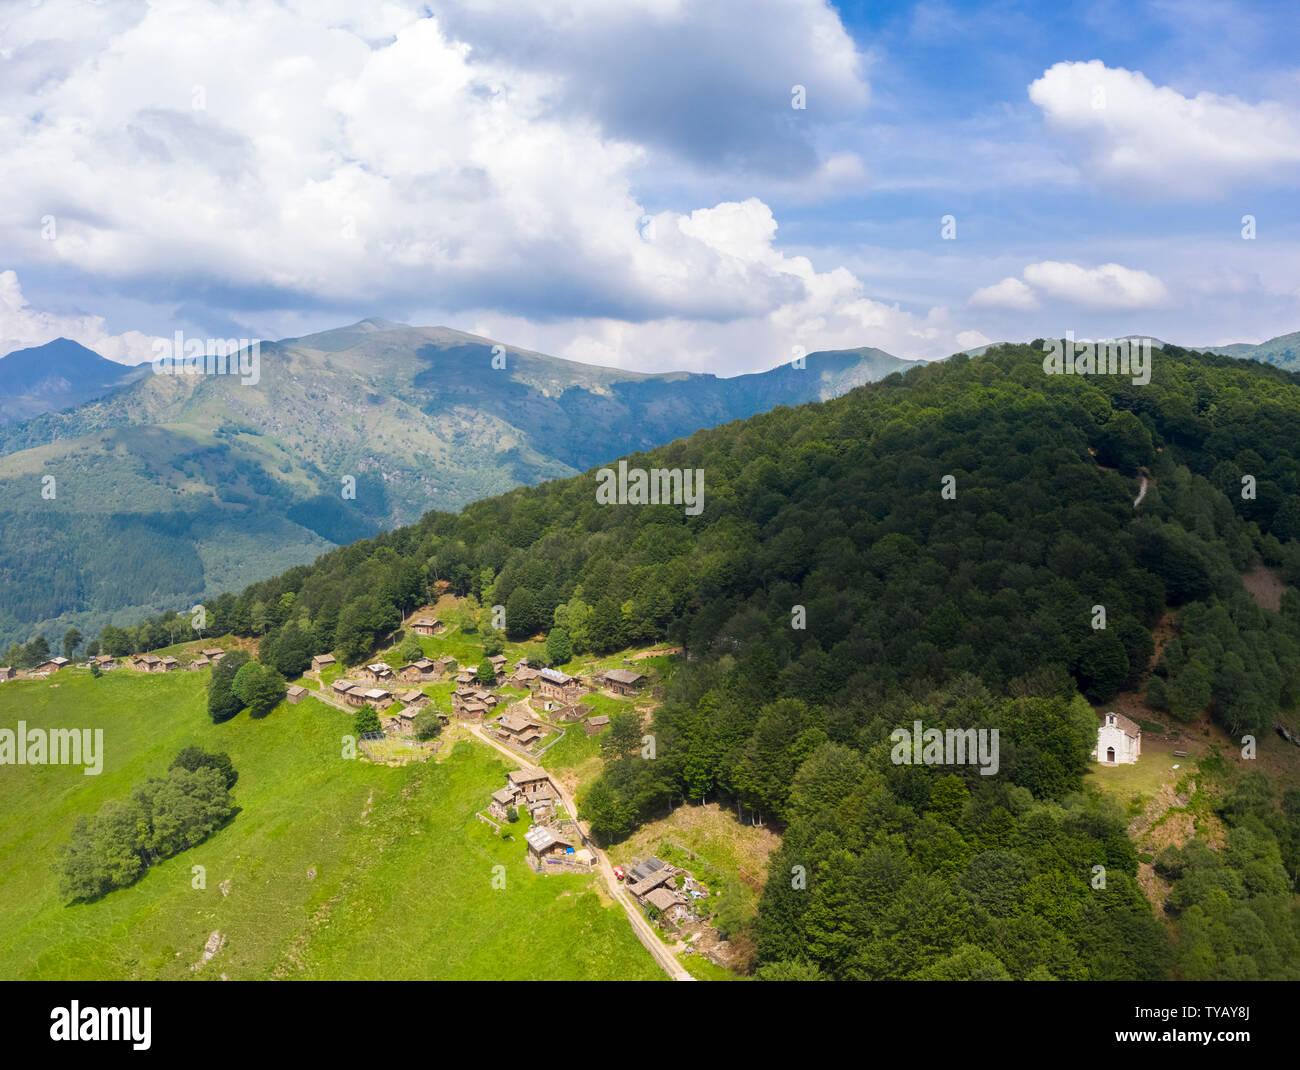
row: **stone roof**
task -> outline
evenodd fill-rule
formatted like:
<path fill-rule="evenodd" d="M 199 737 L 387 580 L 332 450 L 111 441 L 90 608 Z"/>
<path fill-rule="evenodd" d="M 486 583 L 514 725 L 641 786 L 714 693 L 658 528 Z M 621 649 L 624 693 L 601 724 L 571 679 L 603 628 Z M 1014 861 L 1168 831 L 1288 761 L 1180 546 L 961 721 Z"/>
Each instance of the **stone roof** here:
<path fill-rule="evenodd" d="M 646 902 L 660 910 L 665 911 L 681 903 L 681 897 L 674 892 L 665 887 L 658 887 L 649 892 L 645 897 Z"/>
<path fill-rule="evenodd" d="M 1141 730 L 1138 724 L 1126 716 L 1115 711 L 1108 711 L 1102 718 L 1103 726 L 1109 723 L 1111 718 L 1114 718 L 1114 726 L 1119 728 L 1126 735 L 1135 739 L 1140 738 Z"/>
<path fill-rule="evenodd" d="M 634 672 L 630 670 L 622 669 L 615 669 L 604 672 L 604 679 L 623 684 L 629 685 L 645 679 L 644 674 Z"/>

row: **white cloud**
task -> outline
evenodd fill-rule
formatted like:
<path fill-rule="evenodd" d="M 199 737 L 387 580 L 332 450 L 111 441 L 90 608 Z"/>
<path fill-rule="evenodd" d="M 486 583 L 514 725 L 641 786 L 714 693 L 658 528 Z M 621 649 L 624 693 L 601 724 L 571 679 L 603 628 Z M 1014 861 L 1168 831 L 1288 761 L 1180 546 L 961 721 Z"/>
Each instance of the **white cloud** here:
<path fill-rule="evenodd" d="M 1095 268 L 1085 268 L 1069 262 L 1045 261 L 1029 265 L 1024 269 L 1023 276 L 1030 286 L 1050 296 L 1090 307 L 1129 309 L 1149 307 L 1163 303 L 1168 296 L 1165 286 L 1157 277 L 1145 271 L 1127 268 L 1115 263 L 1104 264 Z"/>
<path fill-rule="evenodd" d="M 1023 281 L 1014 277 L 1008 277 L 995 284 L 979 289 L 972 294 L 968 303 L 973 307 L 989 307 L 1027 310 L 1037 307 L 1038 301 L 1033 292 Z"/>
<path fill-rule="evenodd" d="M 1160 279 L 1148 272 L 1110 263 L 1090 268 L 1067 262 L 1043 261 L 1025 266 L 1020 279 L 1010 275 L 995 284 L 976 290 L 966 302 L 972 307 L 999 308 L 1026 311 L 1038 308 L 1044 296 L 1072 304 L 1099 309 L 1145 309 L 1159 306 L 1168 300 L 1168 291 Z"/>
<path fill-rule="evenodd" d="M 1250 102 L 1205 91 L 1189 97 L 1169 87 L 1156 86 L 1140 72 L 1108 67 L 1101 61 L 1056 63 L 1028 87 L 1029 99 L 1040 108 L 1049 126 L 1067 139 L 1067 145 L 1084 175 L 1152 197 L 1167 195 L 1198 196 L 1219 193 L 1243 181 L 1284 186 L 1295 186 L 1300 162 L 1300 110 L 1275 101 Z"/>
<path fill-rule="evenodd" d="M 0 357 L 18 349 L 41 345 L 60 337 L 71 339 L 107 358 L 125 364 L 136 364 L 152 358 L 154 337 L 135 331 L 112 335 L 101 316 L 68 316 L 39 311 L 31 307 L 23 295 L 17 274 L 13 270 L 0 271 Z"/>
<path fill-rule="evenodd" d="M 127 294 L 146 287 L 161 300 L 201 291 L 208 305 L 238 317 L 241 308 L 438 301 L 449 310 L 493 306 L 536 317 L 597 313 L 624 318 L 744 316 L 794 298 L 806 282 L 771 249 L 772 213 L 758 200 L 657 216 L 659 239 L 645 242 L 637 227 L 646 211 L 631 190 L 654 139 L 680 139 L 727 119 L 766 78 L 779 100 L 778 127 L 790 125 L 789 80 L 801 69 L 819 108 L 837 114 L 866 102 L 855 51 L 832 9 L 819 0 L 762 0 L 773 24 L 703 3 L 645 3 L 623 10 L 582 0 L 529 12 L 422 17 L 417 5 L 387 3 L 349 23 L 340 4 L 215 4 L 194 0 L 96 14 L 74 50 L 49 52 L 62 24 L 86 5 L 52 0 L 11 20 L 6 39 L 16 75 L 0 84 L 0 188 L 0 238 L 18 259 L 106 279 Z M 599 50 L 608 65 L 621 62 L 609 44 L 639 26 L 652 41 L 706 39 L 676 53 L 644 47 L 646 69 L 585 79 L 577 61 Z M 814 182 L 847 183 L 862 171 L 852 154 L 812 155 L 808 172 Z M 625 112 L 634 97 L 682 129 L 650 134 Z M 632 97 L 584 109 L 564 94 L 613 84 Z M 43 241 L 37 221 L 49 214 L 57 222 L 57 240 Z M 445 22 L 477 31 L 482 41 L 462 41 Z M 675 87 L 691 89 L 682 109 L 665 97 Z M 540 40 L 564 52 L 542 63 Z M 746 49 L 719 39 L 742 29 Z"/>

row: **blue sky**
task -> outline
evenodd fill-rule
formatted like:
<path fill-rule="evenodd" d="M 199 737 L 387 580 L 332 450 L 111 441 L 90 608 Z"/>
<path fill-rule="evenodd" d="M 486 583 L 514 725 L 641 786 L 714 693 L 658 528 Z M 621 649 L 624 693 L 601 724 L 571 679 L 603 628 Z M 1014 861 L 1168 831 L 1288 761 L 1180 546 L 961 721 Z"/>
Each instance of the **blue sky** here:
<path fill-rule="evenodd" d="M 546 4 L 493 0 L 358 5 L 342 1 L 28 0 L 0 9 L 0 352 L 65 334 L 124 362 L 147 358 L 155 335 L 283 338 L 374 316 L 455 327 L 574 359 L 644 369 L 688 368 L 730 374 L 772 366 L 800 350 L 865 345 L 927 359 L 993 340 L 1145 333 L 1189 345 L 1258 340 L 1300 329 L 1300 263 L 1295 205 L 1300 175 L 1300 67 L 1294 55 L 1294 20 L 1283 3 L 826 3 L 822 0 L 570 0 Z M 1243 238 L 1243 216 L 1254 216 L 1255 238 Z"/>

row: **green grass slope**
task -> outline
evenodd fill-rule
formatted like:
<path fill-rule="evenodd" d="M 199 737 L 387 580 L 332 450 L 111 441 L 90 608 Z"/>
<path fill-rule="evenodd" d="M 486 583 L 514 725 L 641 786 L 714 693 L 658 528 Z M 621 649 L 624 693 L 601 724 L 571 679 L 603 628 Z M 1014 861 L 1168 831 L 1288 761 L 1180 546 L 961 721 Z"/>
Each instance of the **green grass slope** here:
<path fill-rule="evenodd" d="M 525 863 L 521 826 L 514 842 L 504 842 L 473 816 L 502 781 L 506 765 L 488 749 L 462 743 L 442 762 L 389 767 L 341 758 L 341 739 L 352 729 L 349 715 L 309 699 L 297 706 L 282 705 L 261 721 L 242 715 L 218 727 L 204 713 L 205 673 L 147 677 L 121 670 L 100 679 L 72 669 L 47 682 L 11 682 L 0 687 L 0 727 L 103 727 L 105 752 L 103 773 L 93 778 L 72 767 L 0 767 L 0 976 L 9 979 L 355 978 L 378 979 L 650 979 L 662 976 L 617 907 L 602 904 L 588 877 L 533 874 Z M 164 771 L 178 750 L 191 743 L 229 753 L 240 776 L 233 793 L 241 812 L 209 840 L 150 869 L 137 883 L 92 903 L 65 904 L 52 867 L 75 819 Z M 222 951 L 198 970 L 205 942 L 215 930 L 227 938 Z M 194 888 L 193 866 L 206 869 L 206 888 Z M 496 871 L 505 874 L 504 889 L 492 886 Z"/>

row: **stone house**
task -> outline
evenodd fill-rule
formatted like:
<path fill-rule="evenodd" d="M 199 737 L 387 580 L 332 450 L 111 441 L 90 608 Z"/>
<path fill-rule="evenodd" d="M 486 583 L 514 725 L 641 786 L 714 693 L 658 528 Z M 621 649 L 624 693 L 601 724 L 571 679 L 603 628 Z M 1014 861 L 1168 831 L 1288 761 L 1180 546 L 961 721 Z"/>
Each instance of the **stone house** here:
<path fill-rule="evenodd" d="M 360 676 L 363 681 L 374 684 L 392 684 L 395 680 L 395 675 L 393 670 L 387 663 L 380 661 L 365 666 L 360 672 Z"/>
<path fill-rule="evenodd" d="M 413 618 L 409 623 L 409 627 L 417 636 L 430 637 L 434 636 L 440 625 L 439 621 L 430 614 L 422 614 Z"/>
<path fill-rule="evenodd" d="M 636 695 L 644 686 L 648 678 L 643 674 L 625 669 L 614 669 L 606 671 L 597 678 L 607 690 L 624 697 L 631 697 Z"/>
<path fill-rule="evenodd" d="M 540 672 L 537 684 L 538 693 L 544 697 L 557 701 L 563 705 L 570 705 L 576 703 L 584 692 L 583 686 L 578 679 L 552 668 L 543 668 Z"/>
<path fill-rule="evenodd" d="M 288 688 L 286 697 L 289 704 L 299 704 L 307 694 L 307 689 L 300 685 L 293 685 Z"/>

